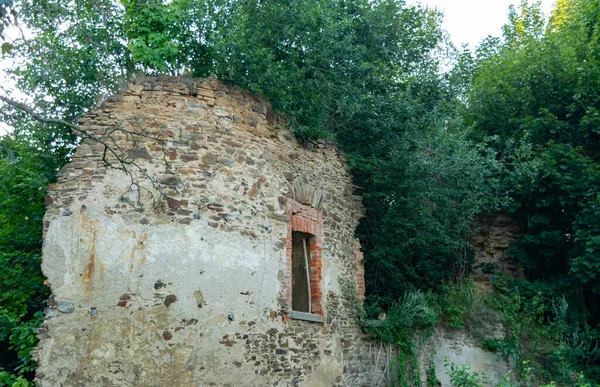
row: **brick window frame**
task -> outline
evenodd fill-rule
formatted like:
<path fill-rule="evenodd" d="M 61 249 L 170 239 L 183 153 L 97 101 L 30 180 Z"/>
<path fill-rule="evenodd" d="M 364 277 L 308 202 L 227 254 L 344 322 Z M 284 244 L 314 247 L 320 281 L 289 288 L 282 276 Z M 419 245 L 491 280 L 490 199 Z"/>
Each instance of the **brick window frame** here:
<path fill-rule="evenodd" d="M 322 258 L 323 226 L 322 215 L 316 208 L 301 204 L 292 200 L 288 208 L 287 217 L 286 256 L 285 299 L 292 318 L 299 315 L 292 310 L 292 232 L 301 232 L 310 235 L 309 244 L 310 260 L 309 275 L 311 302 L 311 315 L 324 316 L 322 286 L 322 271 L 323 263 Z M 317 319 L 315 321 L 321 321 Z"/>
<path fill-rule="evenodd" d="M 360 304 L 362 306 L 364 305 L 365 297 L 365 283 L 364 274 L 365 272 L 363 260 L 364 260 L 364 255 L 361 250 L 361 246 L 360 242 L 357 237 L 355 240 L 355 245 L 354 254 L 357 271 L 356 274 L 357 287 Z"/>

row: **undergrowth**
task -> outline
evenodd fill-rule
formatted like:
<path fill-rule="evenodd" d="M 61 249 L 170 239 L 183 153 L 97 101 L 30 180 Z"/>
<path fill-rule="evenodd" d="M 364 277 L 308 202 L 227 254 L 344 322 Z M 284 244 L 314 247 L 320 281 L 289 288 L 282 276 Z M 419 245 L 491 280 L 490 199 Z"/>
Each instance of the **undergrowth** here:
<path fill-rule="evenodd" d="M 373 302 L 368 304 L 360 325 L 372 338 L 397 345 L 398 353 L 394 368 L 395 385 L 403 387 L 426 384 L 434 385 L 435 374 L 432 365 L 427 370 L 428 380 L 421 381 L 417 354 L 424 346 L 436 326 L 465 332 L 476 340 L 480 347 L 496 354 L 513 368 L 503 379 L 501 386 L 509 387 L 538 385 L 557 386 L 596 386 L 597 370 L 585 365 L 600 358 L 600 349 L 596 343 L 590 329 L 582 330 L 568 323 L 567 318 L 569 306 L 564 299 L 553 300 L 549 306 L 541 293 L 527 298 L 515 288 L 508 287 L 501 280 L 494 291 L 478 291 L 473 277 L 446 284 L 441 294 L 426 293 L 418 290 L 408 292 L 388 309 L 386 314 Z M 483 373 L 473 371 L 466 365 L 446 363 L 446 372 L 455 387 L 488 385 L 489 381 Z"/>

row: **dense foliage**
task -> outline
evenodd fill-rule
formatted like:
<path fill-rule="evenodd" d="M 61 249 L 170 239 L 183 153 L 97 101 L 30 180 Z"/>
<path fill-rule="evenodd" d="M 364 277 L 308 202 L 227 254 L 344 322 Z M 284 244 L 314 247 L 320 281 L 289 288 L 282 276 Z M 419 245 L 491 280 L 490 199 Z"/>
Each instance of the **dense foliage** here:
<path fill-rule="evenodd" d="M 530 298 L 539 293 L 543 296 L 546 312 L 552 317 L 551 302 L 564 296 L 569 305 L 568 322 L 587 331 L 586 339 L 594 341 L 600 337 L 600 234 L 598 205 L 600 201 L 600 2 L 593 0 L 560 1 L 551 20 L 545 25 L 538 7 L 524 3 L 520 14 L 513 10 L 502 40 L 489 41 L 480 50 L 469 100 L 468 118 L 475 128 L 474 136 L 495 136 L 495 148 L 511 165 L 505 179 L 505 185 L 513 200 L 509 209 L 518 221 L 524 237 L 512 247 L 512 255 L 526 270 L 527 281 L 519 284 L 521 294 Z M 598 356 L 582 355 L 583 368 L 599 377 Z M 530 151 L 516 155 L 513 150 L 520 144 L 528 144 Z"/>
<path fill-rule="evenodd" d="M 44 199 L 46 187 L 54 179 L 57 169 L 64 161 L 65 154 L 60 152 L 45 139 L 14 133 L 13 135 L 0 138 L 0 385 L 15 383 L 15 377 L 5 371 L 12 371 L 19 376 L 31 378 L 35 365 L 31 358 L 30 351 L 36 340 L 32 328 L 38 326 L 40 321 L 39 312 L 48 296 L 40 270 L 40 252 L 42 241 L 42 218 L 45 212 Z"/>
<path fill-rule="evenodd" d="M 600 303 L 600 189 L 600 133 L 599 0 L 560 0 L 549 23 L 543 18 L 538 6 L 524 1 L 519 8 L 511 8 L 503 38 L 488 38 L 475 53 L 457 53 L 445 41 L 438 12 L 396 0 L 77 0 L 24 0 L 17 3 L 0 0 L 0 12 L 11 12 L 2 27 L 17 20 L 26 33 L 3 48 L 4 59 L 13 63 L 8 72 L 37 113 L 71 122 L 135 74 L 212 76 L 264 96 L 286 117 L 301 142 L 325 138 L 344 149 L 357 186 L 361 187 L 366 214 L 357 232 L 364 248 L 369 302 L 367 311 L 372 315 L 387 309 L 391 323 L 377 334 L 383 339 L 406 342 L 408 331 L 433 324 L 435 316 L 416 328 L 402 316 L 420 300 L 437 300 L 423 310 L 439 310 L 440 319 L 458 330 L 478 323 L 466 321 L 472 302 L 451 283 L 470 273 L 472 258 L 468 239 L 476 215 L 504 208 L 518 220 L 525 235 L 512 249 L 513 257 L 526 268 L 527 282 L 502 286 L 504 297 L 536 300 L 543 313 L 527 321 L 527 302 L 503 314 L 507 322 L 531 321 L 531 333 L 550 319 L 559 320 L 551 304 L 564 296 L 570 311 L 562 320 L 569 328 L 560 332 L 580 332 L 578 342 L 586 345 L 570 363 L 594 370 L 593 343 L 599 339 Z M 0 385 L 13 383 L 18 374 L 31 377 L 32 364 L 28 352 L 34 342 L 30 328 L 46 297 L 39 268 L 44 190 L 77 141 L 64 127 L 36 123 L 8 105 L 2 107 L 3 120 L 16 130 L 0 139 L 0 287 L 0 349 Z M 526 338 L 519 329 L 513 336 L 513 353 L 525 353 L 518 343 Z M 549 363 L 570 352 L 550 349 L 546 358 Z M 550 339 L 560 344 L 568 341 L 554 334 Z M 442 73 L 440 62 L 454 66 Z M 494 307 L 502 311 L 504 302 Z"/>

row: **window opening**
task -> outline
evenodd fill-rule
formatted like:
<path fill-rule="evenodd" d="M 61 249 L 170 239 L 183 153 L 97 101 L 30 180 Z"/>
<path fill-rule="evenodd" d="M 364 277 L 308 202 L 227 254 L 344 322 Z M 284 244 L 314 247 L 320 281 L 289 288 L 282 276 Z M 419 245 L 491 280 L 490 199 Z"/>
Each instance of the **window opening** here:
<path fill-rule="evenodd" d="M 294 231 L 292 234 L 292 310 L 301 312 L 312 313 L 311 302 L 310 269 L 310 252 L 309 248 L 311 235 L 309 234 Z"/>

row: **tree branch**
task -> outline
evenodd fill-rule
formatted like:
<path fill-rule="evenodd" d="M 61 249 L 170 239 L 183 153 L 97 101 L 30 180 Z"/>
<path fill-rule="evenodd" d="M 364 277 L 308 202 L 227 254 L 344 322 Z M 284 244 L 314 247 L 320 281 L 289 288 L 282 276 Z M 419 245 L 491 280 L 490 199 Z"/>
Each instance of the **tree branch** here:
<path fill-rule="evenodd" d="M 157 137 L 151 136 L 143 132 L 139 133 L 126 129 L 121 126 L 115 126 L 107 129 L 104 135 L 100 136 L 93 134 L 86 130 L 70 122 L 61 119 L 49 118 L 37 113 L 30 107 L 25 104 L 2 95 L 0 95 L 0 101 L 1 101 L 25 113 L 34 120 L 44 124 L 52 124 L 64 126 L 84 140 L 88 140 L 100 144 L 104 147 L 101 160 L 106 167 L 121 170 L 131 177 L 130 192 L 135 185 L 138 191 L 138 205 L 141 205 L 140 191 L 143 189 L 148 192 L 151 196 L 155 206 L 157 204 L 151 191 L 143 187 L 135 180 L 130 167 L 134 167 L 141 175 L 149 180 L 155 190 L 156 189 L 161 197 L 164 195 L 160 187 L 154 178 L 148 174 L 147 170 L 138 165 L 133 159 L 129 160 L 123 157 L 127 150 L 117 144 L 112 135 L 120 132 L 124 133 L 127 138 L 135 139 L 136 136 L 155 141 L 162 145 L 163 153 L 165 153 L 164 145 L 164 141 Z M 118 161 L 118 167 L 107 158 L 111 155 Z M 168 170 L 169 165 L 165 155 L 163 159 Z M 140 131 L 144 130 L 140 127 Z"/>

